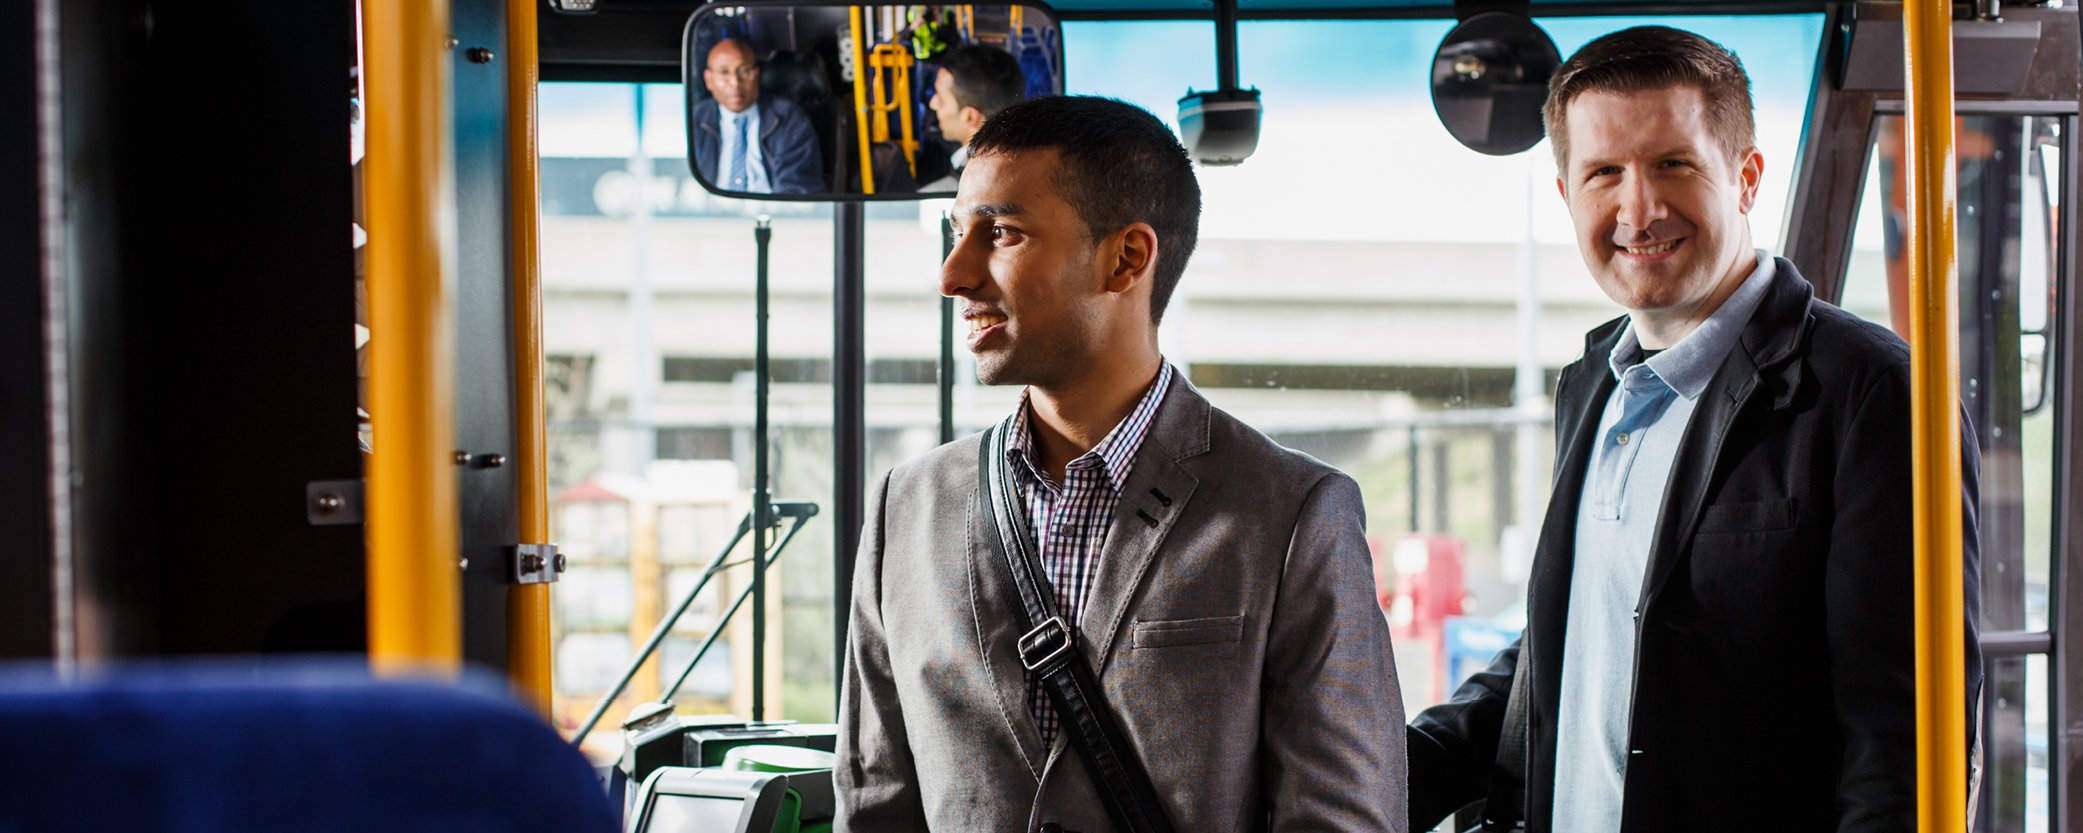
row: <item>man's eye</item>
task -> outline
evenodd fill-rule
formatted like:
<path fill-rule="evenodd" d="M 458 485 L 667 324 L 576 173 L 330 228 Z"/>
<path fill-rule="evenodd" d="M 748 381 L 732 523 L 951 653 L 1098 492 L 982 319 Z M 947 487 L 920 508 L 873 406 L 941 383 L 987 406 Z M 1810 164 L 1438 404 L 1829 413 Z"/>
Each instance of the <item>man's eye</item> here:
<path fill-rule="evenodd" d="M 1621 172 L 1619 166 L 1601 166 L 1595 169 L 1590 173 L 1593 178 L 1597 177 L 1617 175 Z"/>
<path fill-rule="evenodd" d="M 991 233 L 994 243 L 1001 245 L 1007 245 L 1017 242 L 1021 236 L 1019 230 L 1000 225 L 994 225 L 991 229 Z"/>

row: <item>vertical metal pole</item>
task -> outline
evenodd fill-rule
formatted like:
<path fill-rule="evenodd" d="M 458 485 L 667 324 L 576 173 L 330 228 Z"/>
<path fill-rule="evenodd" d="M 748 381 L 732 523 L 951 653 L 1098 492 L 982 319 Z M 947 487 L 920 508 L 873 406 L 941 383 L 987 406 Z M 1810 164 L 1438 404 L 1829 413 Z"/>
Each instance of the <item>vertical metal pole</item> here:
<path fill-rule="evenodd" d="M 863 205 L 843 202 L 835 208 L 835 258 L 833 375 L 834 397 L 834 522 L 835 526 L 834 653 L 835 683 L 843 679 L 852 581 L 865 505 L 865 378 L 864 325 L 865 219 Z M 835 684 L 835 698 L 840 686 Z"/>
<path fill-rule="evenodd" d="M 941 331 L 937 379 L 939 415 L 939 442 L 943 444 L 953 441 L 955 435 L 953 395 L 955 366 L 954 342 L 955 334 L 953 298 L 944 296 L 939 299 Z M 951 256 L 953 248 L 953 225 L 950 217 L 944 212 L 940 224 L 941 231 L 943 263 Z"/>
<path fill-rule="evenodd" d="M 1421 503 L 1420 488 L 1421 484 L 1420 463 L 1420 428 L 1414 423 L 1408 427 L 1407 435 L 1408 489 L 1409 496 L 1408 531 L 1414 534 L 1421 530 Z"/>
<path fill-rule="evenodd" d="M 1215 0 L 1215 36 L 1219 91 L 1231 92 L 1238 90 L 1238 46 L 1237 39 L 1238 17 L 1237 0 Z"/>
<path fill-rule="evenodd" d="M 453 317 L 450 279 L 454 271 L 453 190 L 448 101 L 451 73 L 449 3 L 444 0 L 366 0 L 367 155 L 365 165 L 368 230 L 367 261 L 372 338 L 369 401 L 375 449 L 368 464 L 368 614 L 370 663 L 380 671 L 392 673 L 420 669 L 451 672 L 461 664 L 461 613 L 454 441 Z"/>
<path fill-rule="evenodd" d="M 34 10 L 39 202 L 40 292 L 43 303 L 43 355 L 46 440 L 49 450 L 47 478 L 50 521 L 52 651 L 55 667 L 61 678 L 70 678 L 76 671 L 79 649 L 76 631 L 76 594 L 72 485 L 74 475 L 71 432 L 70 299 L 67 278 L 66 192 L 64 181 L 64 135 L 61 120 L 59 0 L 37 0 Z"/>
<path fill-rule="evenodd" d="M 2083 565 L 2083 476 L 2079 476 L 2076 450 L 2083 445 L 2083 347 L 2074 334 L 2083 330 L 2083 308 L 2077 305 L 2074 294 L 2083 271 L 2083 258 L 2077 254 L 2076 222 L 2071 212 L 2063 211 L 2058 241 L 2060 290 L 2056 293 L 2052 323 L 2059 334 L 2049 348 L 2056 355 L 2051 395 L 2056 422 L 2054 430 L 2053 553 L 2050 559 L 2049 628 L 2053 635 L 2046 694 L 2049 698 L 2048 811 L 2052 830 L 2071 831 L 2083 823 L 2083 780 L 2075 776 L 2083 770 L 2083 726 L 2083 657 L 2083 619 L 2072 615 L 2083 611 L 2083 573 L 2072 571 L 2068 565 Z M 2077 119 L 2063 121 L 2062 144 L 2061 205 L 2083 205 L 2083 178 L 2076 163 L 2083 158 L 2083 144 L 2076 132 Z"/>
<path fill-rule="evenodd" d="M 1909 283 L 1911 296 L 1912 447 L 1914 492 L 1916 693 L 1919 831 L 1964 831 L 1967 822 L 1963 636 L 1962 495 L 1956 315 L 1957 282 L 1955 236 L 1957 190 L 1954 139 L 1955 117 L 1950 3 L 1946 0 L 1909 0 L 1904 4 L 1906 83 Z"/>
<path fill-rule="evenodd" d="M 516 371 L 516 477 L 518 485 L 519 535 L 521 543 L 545 544 L 550 540 L 547 498 L 547 448 L 542 376 L 542 298 L 539 267 L 539 163 L 537 117 L 537 83 L 539 75 L 537 3 L 532 0 L 507 0 L 508 36 L 507 90 L 509 103 L 508 158 L 513 276 L 511 309 L 514 322 L 514 360 Z M 549 584 L 513 584 L 508 591 L 507 666 L 512 685 L 541 716 L 549 717 L 552 698 Z"/>
<path fill-rule="evenodd" d="M 769 352 L 769 253 L 772 233 L 769 217 L 762 215 L 755 222 L 756 259 L 755 303 L 756 309 L 754 459 L 752 523 L 753 558 L 752 601 L 752 697 L 751 720 L 757 722 L 765 720 L 766 578 L 768 543 L 773 521 L 770 489 L 769 448 L 770 357 Z"/>
<path fill-rule="evenodd" d="M 628 173 L 637 186 L 629 219 L 631 263 L 628 296 L 632 361 L 627 426 L 619 453 L 609 458 L 612 469 L 641 476 L 648 462 L 656 457 L 657 435 L 653 412 L 656 390 L 662 370 L 653 334 L 653 308 L 656 294 L 649 275 L 649 235 L 654 214 L 650 185 L 656 172 L 644 140 L 647 130 L 647 84 L 635 84 L 633 108 L 636 146 L 628 161 Z"/>

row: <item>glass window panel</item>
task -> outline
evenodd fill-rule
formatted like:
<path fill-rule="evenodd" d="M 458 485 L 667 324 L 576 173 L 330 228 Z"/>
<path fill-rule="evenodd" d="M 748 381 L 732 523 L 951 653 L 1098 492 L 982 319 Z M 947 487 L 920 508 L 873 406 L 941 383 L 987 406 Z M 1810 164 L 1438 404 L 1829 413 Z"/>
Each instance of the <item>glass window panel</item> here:
<path fill-rule="evenodd" d="M 629 623 L 632 597 L 629 572 L 625 569 L 611 568 L 573 567 L 560 576 L 557 592 L 553 595 L 562 624 L 568 629 L 625 629 Z"/>
<path fill-rule="evenodd" d="M 558 357 L 548 386 L 552 493 L 559 504 L 555 534 L 575 555 L 629 561 L 630 630 L 646 634 L 689 584 L 682 567 L 704 567 L 728 541 L 752 499 L 755 215 L 771 215 L 772 386 L 770 462 L 776 499 L 815 501 L 828 510 L 811 520 L 770 575 L 768 660 L 780 664 L 797 655 L 821 650 L 824 662 L 791 668 L 769 691 L 769 716 L 828 721 L 832 713 L 830 361 L 831 207 L 821 203 L 754 203 L 713 197 L 696 184 L 685 161 L 682 88 L 676 84 L 544 83 L 541 87 L 542 265 L 546 355 Z M 716 648 L 725 671 L 697 670 L 699 698 L 680 702 L 686 712 L 749 708 L 750 677 L 731 672 L 728 642 Z M 569 687 L 561 669 L 552 707 L 559 726 L 573 727 L 593 705 L 594 692 Z M 585 652 L 607 645 L 561 620 L 557 663 L 603 663 Z M 617 722 L 627 704 L 657 696 L 658 675 L 644 673 L 603 722 Z M 716 613 L 712 591 L 705 591 L 699 625 L 710 628 Z M 575 509 L 581 500 L 613 500 L 612 508 Z M 812 697 L 791 694 L 797 682 L 818 688 Z M 626 644 L 612 662 L 628 661 Z"/>
<path fill-rule="evenodd" d="M 696 597 L 673 629 L 677 632 L 705 634 L 716 626 L 716 619 L 728 602 L 719 603 L 719 598 L 735 599 L 737 588 L 726 588 L 730 583 L 727 577 L 719 576 L 711 580 Z M 701 578 L 703 570 L 699 568 L 673 569 L 667 573 L 666 592 L 667 614 Z"/>
<path fill-rule="evenodd" d="M 558 645 L 555 658 L 555 674 L 558 688 L 561 692 L 596 694 L 603 692 L 613 684 L 632 653 L 632 642 L 626 633 L 575 633 L 565 635 Z"/>
<path fill-rule="evenodd" d="M 1957 233 L 1960 310 L 1962 394 L 1982 448 L 1980 529 L 1984 627 L 1991 630 L 2046 629 L 2053 508 L 2054 412 L 2046 393 L 2047 359 L 2055 342 L 2049 313 L 2059 284 L 2060 242 L 2056 229 L 2065 165 L 2061 150 L 2066 119 L 2054 117 L 1975 115 L 1961 117 L 1957 134 L 1959 216 Z M 1876 121 L 1875 146 L 1855 230 L 1843 301 L 1845 309 L 1908 335 L 1902 118 L 1886 115 Z"/>
<path fill-rule="evenodd" d="M 1980 789 L 1980 822 L 1977 829 L 2019 833 L 2040 833 L 2051 830 L 2048 785 L 2050 752 L 2047 714 L 2049 692 L 2046 655 L 2004 658 L 1991 663 L 1989 673 L 1990 688 L 1984 699 L 1985 717 Z"/>

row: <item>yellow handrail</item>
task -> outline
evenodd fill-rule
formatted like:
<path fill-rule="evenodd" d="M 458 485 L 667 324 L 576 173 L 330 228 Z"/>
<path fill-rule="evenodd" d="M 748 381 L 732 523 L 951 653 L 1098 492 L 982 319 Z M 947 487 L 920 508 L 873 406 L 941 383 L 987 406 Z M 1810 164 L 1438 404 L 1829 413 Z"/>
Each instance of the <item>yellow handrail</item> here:
<path fill-rule="evenodd" d="M 870 110 L 867 88 L 868 76 L 875 72 L 868 64 L 865 56 L 863 14 L 862 6 L 852 6 L 850 10 L 852 63 L 854 70 L 853 90 L 855 103 L 861 186 L 862 194 L 873 194 L 874 190 L 869 120 Z"/>
<path fill-rule="evenodd" d="M 454 216 L 448 98 L 451 83 L 448 0 L 364 0 L 367 97 L 366 211 L 369 235 L 366 247 L 371 363 L 369 390 L 373 451 L 369 457 L 366 513 L 369 651 L 371 665 L 383 674 L 417 670 L 451 673 L 460 665 L 461 634 L 454 445 L 452 307 Z"/>
<path fill-rule="evenodd" d="M 539 158 L 537 100 L 539 74 L 537 0 L 507 0 L 509 62 L 507 66 L 509 175 L 511 202 L 512 290 L 516 400 L 515 474 L 518 487 L 519 540 L 524 543 L 548 543 L 550 538 L 547 499 L 547 450 L 543 394 L 542 303 L 539 250 Z M 550 584 L 513 584 L 508 591 L 507 670 L 514 689 L 547 719 L 551 708 Z"/>
<path fill-rule="evenodd" d="M 870 65 L 875 72 L 870 107 L 876 117 L 871 131 L 876 142 L 889 141 L 888 114 L 893 111 L 899 114 L 901 133 L 899 146 L 913 175 L 916 175 L 916 156 L 918 148 L 912 117 L 910 70 L 916 59 L 903 47 L 892 43 L 877 44 L 869 56 Z M 885 84 L 883 72 L 889 69 L 889 82 Z"/>
<path fill-rule="evenodd" d="M 1963 647 L 1962 480 L 1958 401 L 1958 350 L 1954 307 L 1957 288 L 1955 233 L 1957 192 L 1954 139 L 1955 117 L 1950 3 L 1946 0 L 1905 0 L 1905 11 L 1908 235 L 1913 415 L 1914 534 L 1917 758 L 1919 830 L 1928 833 L 1966 830 L 1965 676 Z"/>

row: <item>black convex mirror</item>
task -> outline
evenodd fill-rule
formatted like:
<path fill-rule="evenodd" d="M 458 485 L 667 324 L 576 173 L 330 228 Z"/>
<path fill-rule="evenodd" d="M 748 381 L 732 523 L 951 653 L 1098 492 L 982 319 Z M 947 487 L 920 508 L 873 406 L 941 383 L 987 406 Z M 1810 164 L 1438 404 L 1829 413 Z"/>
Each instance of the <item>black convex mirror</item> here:
<path fill-rule="evenodd" d="M 682 45 L 689 164 L 697 181 L 713 193 L 747 199 L 817 201 L 900 200 L 951 196 L 966 159 L 966 141 L 988 116 L 1023 98 L 1063 92 L 1061 31 L 1053 12 L 1043 5 L 857 6 L 831 3 L 763 0 L 741 5 L 706 4 L 688 19 Z"/>
<path fill-rule="evenodd" d="M 1529 149 L 1544 137 L 1542 111 L 1550 78 L 1561 62 L 1559 54 L 1551 38 L 1531 19 L 1513 12 L 1492 11 L 1471 15 L 1450 31 L 1434 55 L 1431 73 L 1432 98 L 1437 115 L 1449 133 L 1466 147 L 1488 155 L 1510 155 Z"/>

